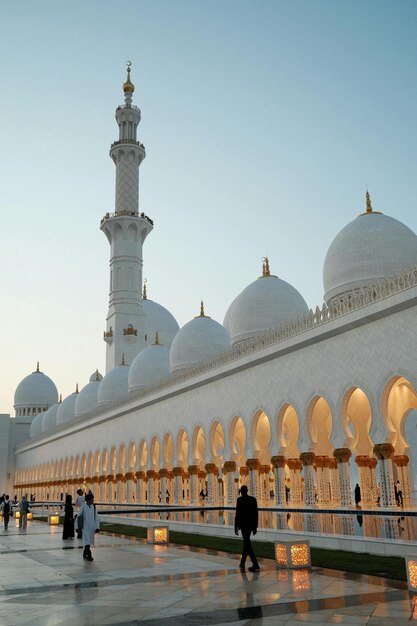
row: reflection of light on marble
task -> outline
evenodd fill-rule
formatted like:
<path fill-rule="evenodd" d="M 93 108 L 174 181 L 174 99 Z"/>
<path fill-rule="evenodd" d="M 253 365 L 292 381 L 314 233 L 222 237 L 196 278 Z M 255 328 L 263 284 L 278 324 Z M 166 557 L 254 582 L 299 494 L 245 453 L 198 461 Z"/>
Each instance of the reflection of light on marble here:
<path fill-rule="evenodd" d="M 280 582 L 287 582 L 289 577 L 289 571 L 284 569 L 281 569 L 277 571 L 277 581 Z"/>
<path fill-rule="evenodd" d="M 295 591 L 306 591 L 310 590 L 311 586 L 310 581 L 310 571 L 304 569 L 293 570 L 292 575 L 293 587 Z"/>
<path fill-rule="evenodd" d="M 417 596 L 412 596 L 411 599 L 411 613 L 410 620 L 417 620 Z"/>

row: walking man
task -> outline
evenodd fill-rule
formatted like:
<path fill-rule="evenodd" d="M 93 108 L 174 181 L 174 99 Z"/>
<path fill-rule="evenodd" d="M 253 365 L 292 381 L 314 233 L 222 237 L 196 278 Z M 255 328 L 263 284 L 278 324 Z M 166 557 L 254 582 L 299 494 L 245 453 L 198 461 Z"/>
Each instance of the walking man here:
<path fill-rule="evenodd" d="M 246 485 L 243 485 L 240 490 L 241 495 L 237 499 L 235 518 L 235 533 L 237 536 L 240 529 L 243 540 L 243 548 L 239 567 L 241 571 L 245 571 L 245 564 L 247 556 L 251 559 L 252 565 L 248 570 L 252 572 L 259 572 L 260 568 L 251 543 L 250 537 L 251 533 L 256 536 L 258 523 L 258 508 L 256 498 L 248 495 L 248 489 Z"/>

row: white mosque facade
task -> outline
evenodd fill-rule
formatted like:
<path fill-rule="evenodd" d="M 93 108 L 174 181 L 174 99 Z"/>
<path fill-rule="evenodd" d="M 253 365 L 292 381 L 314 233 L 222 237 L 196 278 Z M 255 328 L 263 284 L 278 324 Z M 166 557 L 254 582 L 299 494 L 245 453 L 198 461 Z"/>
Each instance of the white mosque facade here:
<path fill-rule="evenodd" d="M 136 137 L 141 111 L 132 104 L 133 87 L 129 69 L 123 88 L 126 102 L 115 111 L 120 134 L 109 150 L 116 167 L 115 213 L 106 213 L 100 225 L 110 244 L 110 298 L 104 339 L 106 346 L 106 375 L 94 371 L 87 385 L 59 402 L 56 384 L 38 368 L 18 385 L 15 395 L 16 416 L 0 415 L 0 490 L 15 494 L 32 493 L 40 500 L 59 500 L 61 493 L 74 493 L 79 486 L 92 489 L 98 502 L 156 504 L 168 489 L 172 505 L 198 505 L 201 488 L 207 491 L 208 505 L 234 505 L 239 485 L 246 484 L 262 506 L 350 507 L 353 487 L 357 482 L 361 488 L 363 505 L 375 506 L 379 490 L 383 507 L 394 505 L 394 483 L 400 479 L 405 503 L 412 506 L 417 482 L 416 422 L 417 414 L 417 236 L 401 222 L 373 210 L 368 193 L 365 210 L 336 235 L 324 263 L 324 304 L 312 312 L 297 289 L 271 273 L 268 259 L 264 259 L 262 274 L 232 301 L 222 325 L 206 315 L 202 302 L 199 314 L 180 329 L 172 313 L 148 298 L 142 277 L 142 248 L 154 222 L 139 209 L 139 168 L 146 150 Z"/>

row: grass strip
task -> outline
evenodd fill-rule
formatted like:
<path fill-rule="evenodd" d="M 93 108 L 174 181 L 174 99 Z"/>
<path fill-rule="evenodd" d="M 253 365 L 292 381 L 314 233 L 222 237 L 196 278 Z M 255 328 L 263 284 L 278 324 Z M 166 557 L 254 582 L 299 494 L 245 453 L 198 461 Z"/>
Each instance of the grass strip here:
<path fill-rule="evenodd" d="M 325 568 L 376 576 L 403 581 L 407 580 L 404 558 L 333 550 L 311 547 L 311 554 L 312 565 Z M 241 539 L 208 536 L 174 531 L 170 530 L 169 535 L 170 543 L 203 548 L 215 551 L 237 554 L 241 553 L 242 543 Z M 146 527 L 119 524 L 101 523 L 102 531 L 121 535 L 146 538 L 147 531 Z M 274 559 L 274 542 L 264 542 L 252 541 L 255 552 L 259 557 Z"/>

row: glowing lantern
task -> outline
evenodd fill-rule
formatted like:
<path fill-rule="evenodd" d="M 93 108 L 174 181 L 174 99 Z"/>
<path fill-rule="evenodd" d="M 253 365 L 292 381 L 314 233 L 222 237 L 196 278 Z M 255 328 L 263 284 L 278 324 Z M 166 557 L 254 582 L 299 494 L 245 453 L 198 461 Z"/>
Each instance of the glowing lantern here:
<path fill-rule="evenodd" d="M 27 520 L 33 520 L 33 514 L 30 510 L 27 514 Z"/>
<path fill-rule="evenodd" d="M 51 525 L 59 525 L 60 521 L 60 518 L 59 513 L 53 513 L 55 514 L 50 514 L 48 517 L 48 524 Z"/>
<path fill-rule="evenodd" d="M 14 512 L 14 515 L 15 519 L 20 519 L 20 510 L 19 512 L 18 510 Z"/>
<path fill-rule="evenodd" d="M 406 557 L 406 568 L 407 572 L 408 590 L 416 592 L 417 590 L 417 557 Z"/>
<path fill-rule="evenodd" d="M 169 526 L 154 526 L 147 528 L 147 544 L 168 545 L 169 543 Z"/>
<path fill-rule="evenodd" d="M 311 565 L 310 546 L 308 541 L 293 541 L 289 542 L 275 542 L 275 558 L 276 566 L 280 568 L 309 568 Z"/>

